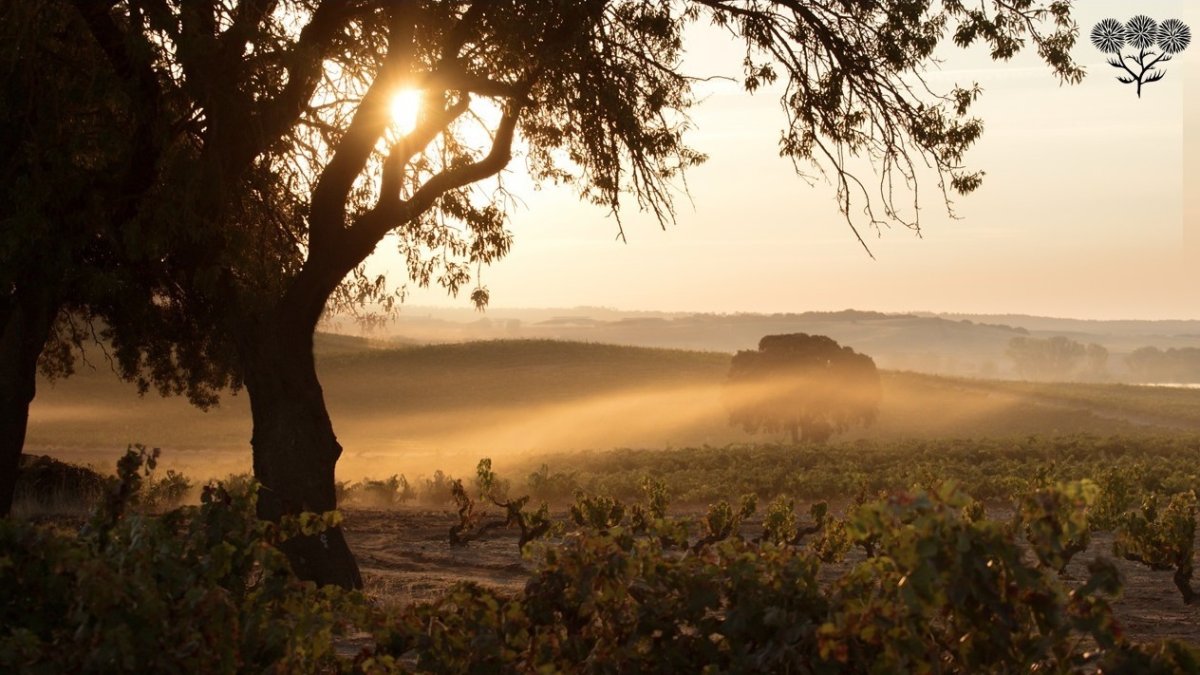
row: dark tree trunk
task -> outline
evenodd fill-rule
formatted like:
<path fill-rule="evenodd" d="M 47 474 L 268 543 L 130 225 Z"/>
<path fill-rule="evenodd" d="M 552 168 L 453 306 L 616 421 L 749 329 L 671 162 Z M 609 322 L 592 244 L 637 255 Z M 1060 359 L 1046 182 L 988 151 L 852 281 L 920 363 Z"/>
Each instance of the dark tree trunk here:
<path fill-rule="evenodd" d="M 253 343 L 244 357 L 246 382 L 253 418 L 253 464 L 255 476 L 261 485 L 258 502 L 258 516 L 277 522 L 282 516 L 304 512 L 325 512 L 336 508 L 334 469 L 342 449 L 335 436 L 315 370 L 313 351 L 313 328 L 282 320 L 272 322 L 255 331 Z M 281 547 L 299 577 L 323 585 L 362 588 L 362 580 L 357 564 L 340 528 L 333 528 L 320 535 L 291 539 Z"/>
<path fill-rule="evenodd" d="M 313 345 L 314 330 L 327 299 L 348 269 L 309 259 L 273 311 L 258 313 L 243 327 L 242 366 L 251 405 L 253 428 L 252 442 L 254 475 L 262 485 L 258 501 L 258 517 L 275 521 L 286 515 L 308 512 L 326 512 L 336 508 L 334 469 L 343 449 L 335 437 L 316 372 Z M 362 579 L 356 561 L 339 526 L 316 536 L 296 537 L 281 546 L 299 577 L 323 585 L 362 588 Z"/>
<path fill-rule="evenodd" d="M 14 496 L 21 455 L 26 435 L 29 408 L 36 391 L 37 364 L 57 314 L 57 304 L 48 297 L 27 298 L 11 297 L 0 313 L 0 518 L 9 515 Z"/>

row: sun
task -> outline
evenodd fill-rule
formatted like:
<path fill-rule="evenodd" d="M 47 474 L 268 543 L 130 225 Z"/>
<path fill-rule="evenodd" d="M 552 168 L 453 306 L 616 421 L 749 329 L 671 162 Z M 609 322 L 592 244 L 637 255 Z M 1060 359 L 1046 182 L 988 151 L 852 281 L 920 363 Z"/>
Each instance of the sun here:
<path fill-rule="evenodd" d="M 399 134 L 406 135 L 415 128 L 421 102 L 421 94 L 419 90 L 411 89 L 402 89 L 393 96 L 390 107 L 392 122 Z"/>

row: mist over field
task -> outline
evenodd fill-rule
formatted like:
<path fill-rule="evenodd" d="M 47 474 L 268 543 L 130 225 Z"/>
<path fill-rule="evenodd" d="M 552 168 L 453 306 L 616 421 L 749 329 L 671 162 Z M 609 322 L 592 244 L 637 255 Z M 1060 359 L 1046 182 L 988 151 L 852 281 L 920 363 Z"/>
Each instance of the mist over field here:
<path fill-rule="evenodd" d="M 343 452 L 336 471 L 343 481 L 401 473 L 413 478 L 442 470 L 457 475 L 469 474 L 480 457 L 491 457 L 499 467 L 524 469 L 545 454 L 622 448 L 680 448 L 784 440 L 785 433 L 750 434 L 729 424 L 728 400 L 737 396 L 763 397 L 790 384 L 779 381 L 733 392 L 727 385 L 731 353 L 544 340 L 490 340 L 417 346 L 393 339 L 318 335 L 318 367 Z M 835 436 L 835 446 L 866 439 L 1018 437 L 1033 434 L 1143 434 L 1200 427 L 1200 415 L 1187 413 L 1188 400 L 1200 411 L 1200 393 L 1144 387 L 1119 387 L 1120 401 L 1108 401 L 1113 384 L 1085 383 L 1060 385 L 942 376 L 884 369 L 879 415 L 872 425 Z M 133 442 L 163 448 L 163 465 L 203 479 L 250 470 L 248 402 L 244 394 L 225 395 L 215 409 L 203 413 L 178 398 L 142 397 L 107 370 L 102 357 L 91 356 L 93 366 L 66 380 L 43 384 L 31 411 L 27 451 L 106 468 Z M 996 330 L 935 318 L 823 317 L 824 327 L 872 335 L 864 341 L 880 348 L 913 340 L 894 324 L 916 325 L 925 335 L 948 322 L 969 334 Z M 680 329 L 700 321 L 695 317 L 635 323 L 642 341 L 666 343 L 682 339 Z M 815 318 L 737 317 L 751 330 L 815 325 Z M 690 340 L 718 346 L 736 340 L 722 331 L 697 331 Z M 617 320 L 608 329 L 632 330 L 628 320 Z M 1171 397 L 1178 407 L 1164 407 L 1154 397 Z M 958 339 L 964 349 L 984 349 L 968 339 Z M 1129 333 L 1120 339 L 1135 342 L 1140 337 Z M 953 336 L 932 344 L 944 346 Z"/>

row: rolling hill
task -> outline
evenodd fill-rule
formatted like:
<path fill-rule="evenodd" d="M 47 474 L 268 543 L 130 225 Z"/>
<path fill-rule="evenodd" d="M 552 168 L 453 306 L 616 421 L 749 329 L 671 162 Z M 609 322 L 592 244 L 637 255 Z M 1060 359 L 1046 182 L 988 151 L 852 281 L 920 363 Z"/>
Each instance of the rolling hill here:
<path fill-rule="evenodd" d="M 684 447 L 779 439 L 751 436 L 727 425 L 721 394 L 730 357 L 728 353 L 543 340 L 503 340 L 397 347 L 387 342 L 322 334 L 318 340 L 318 366 L 335 426 L 345 450 L 338 472 L 346 478 L 402 472 L 415 475 L 438 468 L 460 471 L 482 455 L 499 458 L 578 449 Z M 1014 437 L 1080 433 L 1138 435 L 1196 429 L 1200 423 L 1200 391 L 1105 385 L 1054 385 L 943 377 L 885 370 L 882 411 L 875 426 L 839 437 L 840 442 L 868 438 Z M 245 393 L 226 395 L 217 409 L 202 413 L 179 399 L 143 398 L 100 364 L 64 381 L 42 384 L 32 410 L 26 451 L 106 467 L 131 442 L 164 449 L 164 464 L 204 477 L 249 470 L 250 415 Z"/>

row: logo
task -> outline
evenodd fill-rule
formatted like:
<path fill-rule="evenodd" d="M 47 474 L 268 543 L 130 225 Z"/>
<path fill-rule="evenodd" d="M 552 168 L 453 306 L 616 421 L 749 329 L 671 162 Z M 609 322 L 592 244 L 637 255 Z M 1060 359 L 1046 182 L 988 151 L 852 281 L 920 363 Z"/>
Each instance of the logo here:
<path fill-rule="evenodd" d="M 1123 84 L 1136 84 L 1137 96 L 1141 98 L 1142 86 L 1164 79 L 1166 72 L 1160 65 L 1171 60 L 1172 56 L 1185 50 L 1191 42 L 1191 29 L 1179 19 L 1168 19 L 1160 23 L 1145 15 L 1137 15 L 1124 24 L 1117 20 L 1110 18 L 1098 22 L 1091 31 L 1091 41 L 1099 51 L 1112 55 L 1108 62 L 1112 67 L 1125 71 L 1116 78 Z"/>

